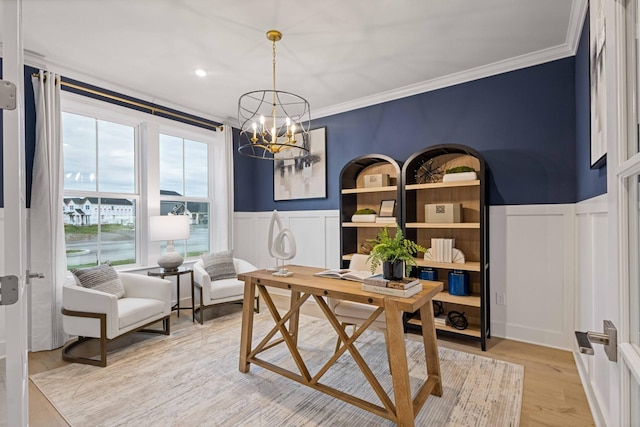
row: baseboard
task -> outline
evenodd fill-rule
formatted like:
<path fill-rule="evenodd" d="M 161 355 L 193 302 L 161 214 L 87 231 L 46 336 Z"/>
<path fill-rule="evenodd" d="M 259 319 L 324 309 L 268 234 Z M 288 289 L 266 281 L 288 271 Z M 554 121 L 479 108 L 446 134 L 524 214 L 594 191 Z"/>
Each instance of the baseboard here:
<path fill-rule="evenodd" d="M 597 427 L 606 427 L 606 423 L 594 391 L 589 380 L 587 370 L 579 353 L 573 351 L 572 353 L 585 394 L 591 411 L 592 416 Z"/>

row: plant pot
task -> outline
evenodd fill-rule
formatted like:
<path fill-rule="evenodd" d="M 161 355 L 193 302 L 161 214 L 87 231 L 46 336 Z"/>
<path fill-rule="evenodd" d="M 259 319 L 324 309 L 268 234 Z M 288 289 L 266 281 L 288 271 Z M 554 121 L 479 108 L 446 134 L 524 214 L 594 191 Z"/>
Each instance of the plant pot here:
<path fill-rule="evenodd" d="M 389 261 L 384 261 L 382 265 L 383 265 L 383 278 L 389 280 L 396 280 L 394 281 L 401 280 L 404 276 L 404 261 L 397 261 L 393 262 Z"/>

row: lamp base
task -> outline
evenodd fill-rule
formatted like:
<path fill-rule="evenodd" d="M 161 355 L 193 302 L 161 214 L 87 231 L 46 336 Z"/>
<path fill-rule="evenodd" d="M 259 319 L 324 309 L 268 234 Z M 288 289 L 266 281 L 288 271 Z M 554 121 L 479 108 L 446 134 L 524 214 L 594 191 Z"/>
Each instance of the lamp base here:
<path fill-rule="evenodd" d="M 176 271 L 179 266 L 184 262 L 183 257 L 179 253 L 175 252 L 165 252 L 157 261 L 158 265 L 166 271 Z"/>

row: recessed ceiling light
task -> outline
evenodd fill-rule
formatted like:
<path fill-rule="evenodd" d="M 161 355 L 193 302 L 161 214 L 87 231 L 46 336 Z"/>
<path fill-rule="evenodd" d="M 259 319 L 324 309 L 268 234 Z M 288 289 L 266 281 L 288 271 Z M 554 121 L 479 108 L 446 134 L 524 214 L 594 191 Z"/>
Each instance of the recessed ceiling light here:
<path fill-rule="evenodd" d="M 201 69 L 199 68 L 195 70 L 195 74 L 200 77 L 204 77 L 208 74 L 207 73 L 204 69 Z"/>

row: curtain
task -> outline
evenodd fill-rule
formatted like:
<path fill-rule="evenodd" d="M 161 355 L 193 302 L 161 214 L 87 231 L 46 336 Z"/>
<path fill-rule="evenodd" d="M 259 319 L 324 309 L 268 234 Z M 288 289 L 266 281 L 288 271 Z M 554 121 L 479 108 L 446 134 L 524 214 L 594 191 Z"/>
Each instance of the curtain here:
<path fill-rule="evenodd" d="M 31 351 L 48 350 L 62 346 L 67 338 L 62 329 L 62 288 L 66 275 L 66 255 L 62 206 L 63 186 L 63 162 L 59 76 L 48 72 L 40 71 L 37 76 L 32 77 L 36 110 L 36 142 L 33 167 L 30 212 L 30 271 L 44 274 L 44 279 L 32 279 L 30 287 L 31 295 L 30 315 L 31 321 Z"/>
<path fill-rule="evenodd" d="M 213 145 L 213 165 L 212 170 L 215 175 L 213 181 L 214 185 L 213 192 L 214 207 L 212 207 L 213 227 L 213 233 L 214 237 L 211 243 L 211 248 L 212 252 L 228 250 L 233 248 L 233 212 L 234 208 L 233 179 L 233 151 L 232 130 L 231 126 L 225 125 L 223 132 L 216 132 L 216 140 Z"/>

